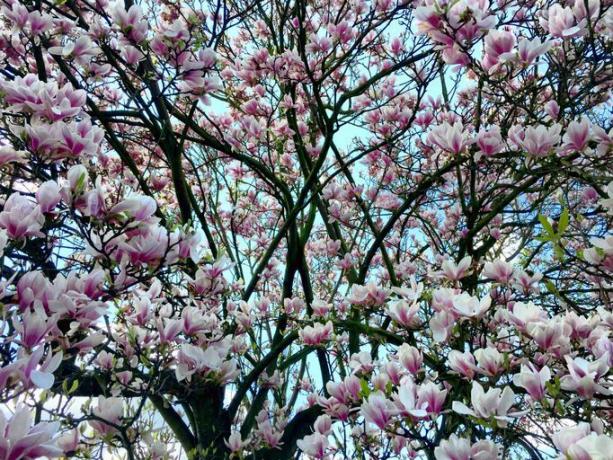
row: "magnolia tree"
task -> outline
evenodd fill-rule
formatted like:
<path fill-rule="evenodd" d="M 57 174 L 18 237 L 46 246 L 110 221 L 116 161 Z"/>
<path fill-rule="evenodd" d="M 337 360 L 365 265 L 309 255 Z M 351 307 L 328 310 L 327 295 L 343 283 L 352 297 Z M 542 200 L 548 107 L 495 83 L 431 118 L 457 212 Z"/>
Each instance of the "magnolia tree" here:
<path fill-rule="evenodd" d="M 613 83 L 613 11 L 611 0 L 186 0 L 118 0 L 3 0 L 0 15 L 0 201 L 0 460 L 47 457 L 165 459 L 414 458 L 444 460 L 540 459 L 603 460 L 613 458 L 612 409 L 613 175 L 612 89 Z"/>

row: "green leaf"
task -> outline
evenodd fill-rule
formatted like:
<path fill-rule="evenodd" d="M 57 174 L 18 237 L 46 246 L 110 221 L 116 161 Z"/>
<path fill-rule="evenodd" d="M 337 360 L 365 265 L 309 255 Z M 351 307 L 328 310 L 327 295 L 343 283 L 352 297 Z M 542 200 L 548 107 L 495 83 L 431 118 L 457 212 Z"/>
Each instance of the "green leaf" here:
<path fill-rule="evenodd" d="M 551 224 L 545 215 L 540 215 L 539 213 L 538 218 L 541 224 L 547 233 L 550 237 L 550 238 L 554 238 L 556 234 L 555 233 Z"/>
<path fill-rule="evenodd" d="M 569 224 L 570 215 L 569 212 L 568 208 L 564 208 L 564 209 L 560 217 L 558 225 L 558 236 L 560 236 L 564 233 L 567 228 Z"/>
<path fill-rule="evenodd" d="M 364 398 L 366 398 L 370 395 L 371 391 L 366 380 L 362 378 L 361 380 L 360 378 L 361 393 Z"/>

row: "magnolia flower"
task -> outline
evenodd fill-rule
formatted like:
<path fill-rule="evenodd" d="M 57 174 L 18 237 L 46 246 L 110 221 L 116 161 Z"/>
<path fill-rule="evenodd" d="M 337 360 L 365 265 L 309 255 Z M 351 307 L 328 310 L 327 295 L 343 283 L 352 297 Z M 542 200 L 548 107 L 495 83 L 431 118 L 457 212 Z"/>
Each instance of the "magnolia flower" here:
<path fill-rule="evenodd" d="M 361 406 L 361 413 L 366 421 L 374 424 L 379 428 L 383 430 L 396 411 L 392 402 L 387 399 L 382 392 L 378 392 L 371 393 L 366 402 L 365 400 Z"/>
<path fill-rule="evenodd" d="M 109 212 L 112 215 L 117 215 L 124 214 L 137 221 L 144 221 L 151 217 L 156 211 L 157 205 L 154 199 L 148 196 L 140 195 L 136 195 L 125 199 L 113 207 Z"/>
<path fill-rule="evenodd" d="M 553 45 L 552 41 L 541 42 L 539 37 L 530 40 L 524 37 L 521 37 L 518 42 L 518 55 L 520 62 L 526 65 L 530 64 L 538 57 L 549 51 Z"/>
<path fill-rule="evenodd" d="M 25 237 L 41 237 L 45 235 L 40 231 L 45 221 L 44 215 L 42 213 L 40 207 L 24 196 L 16 192 L 10 195 L 4 205 L 3 211 L 0 214 L 0 228 L 6 229 L 7 235 L 13 239 L 19 239 Z"/>
<path fill-rule="evenodd" d="M 490 308 L 491 302 L 491 297 L 486 297 L 480 300 L 476 297 L 471 296 L 467 293 L 462 293 L 453 297 L 453 308 L 455 312 L 461 316 L 472 318 L 473 317 L 480 317 Z"/>
<path fill-rule="evenodd" d="M 583 35 L 586 31 L 586 27 L 587 23 L 586 19 L 576 20 L 573 10 L 569 6 L 564 7 L 557 3 L 550 6 L 546 14 L 546 17 L 541 18 L 540 22 L 543 28 L 549 31 L 550 34 L 554 37 L 567 39 Z"/>
<path fill-rule="evenodd" d="M 545 395 L 545 384 L 551 379 L 551 373 L 549 368 L 545 366 L 539 371 L 530 363 L 527 365 L 522 364 L 520 373 L 513 376 L 513 383 L 518 386 L 524 388 L 534 400 L 541 400 Z"/>
<path fill-rule="evenodd" d="M 590 140 L 590 134 L 591 122 L 586 118 L 582 117 L 579 121 L 573 121 L 569 124 L 565 133 L 562 139 L 562 146 L 561 148 L 563 153 L 580 152 L 586 148 L 589 140 Z"/>
<path fill-rule="evenodd" d="M 350 293 L 347 297 L 347 300 L 354 305 L 362 305 L 375 306 L 384 304 L 390 293 L 388 289 L 383 288 L 372 282 L 364 286 L 358 285 L 353 286 Z"/>
<path fill-rule="evenodd" d="M 611 452 L 613 452 L 613 439 L 608 436 L 592 432 L 589 423 L 582 422 L 577 425 L 565 428 L 557 432 L 552 435 L 552 440 L 556 448 L 563 453 L 566 459 L 571 460 L 603 460 L 611 458 Z"/>
<path fill-rule="evenodd" d="M 452 329 L 456 322 L 454 315 L 448 312 L 443 311 L 435 313 L 431 319 L 430 318 L 429 324 L 432 334 L 433 339 L 437 342 L 445 342 L 447 339 Z"/>
<path fill-rule="evenodd" d="M 478 371 L 483 374 L 489 376 L 497 376 L 502 370 L 503 356 L 497 349 L 490 347 L 489 347 L 476 350 L 474 354 L 477 360 L 478 366 Z"/>
<path fill-rule="evenodd" d="M 493 262 L 486 262 L 484 266 L 483 273 L 484 277 L 490 278 L 499 283 L 507 283 L 510 281 L 513 274 L 513 268 L 510 264 L 505 261 L 501 260 L 497 260 Z"/>
<path fill-rule="evenodd" d="M 465 438 L 460 438 L 453 433 L 447 440 L 442 440 L 439 445 L 434 449 L 434 455 L 436 460 L 497 460 L 499 456 L 498 448 L 492 441 L 486 440 L 479 441 L 471 445 L 469 440 Z"/>
<path fill-rule="evenodd" d="M 400 364 L 407 370 L 412 374 L 417 374 L 420 370 L 423 363 L 423 357 L 421 352 L 416 348 L 405 343 L 404 343 L 397 349 L 397 354 Z"/>
<path fill-rule="evenodd" d="M 112 425 L 120 425 L 124 410 L 122 399 L 114 397 L 107 398 L 102 396 L 99 396 L 97 406 L 93 408 L 92 414 L 103 420 L 89 420 L 90 426 L 102 436 L 115 432 L 117 428 Z"/>
<path fill-rule="evenodd" d="M 488 67 L 501 61 L 510 60 L 513 56 L 512 52 L 516 41 L 514 33 L 506 30 L 490 30 L 486 36 L 484 41 L 485 57 L 485 63 Z"/>
<path fill-rule="evenodd" d="M 18 407 L 16 411 L 7 419 L 6 411 L 0 410 L 0 459 L 5 460 L 17 460 L 21 459 L 26 460 L 44 457 L 51 458 L 59 457 L 63 453 L 61 449 L 57 447 L 54 437 L 60 426 L 60 422 L 43 422 L 33 425 L 33 416 L 27 407 Z"/>
<path fill-rule="evenodd" d="M 0 146 L 0 167 L 9 163 L 18 162 L 16 163 L 25 162 L 26 158 L 28 152 L 24 151 L 20 151 L 16 150 L 11 147 L 7 146 Z"/>
<path fill-rule="evenodd" d="M 507 312 L 510 321 L 517 326 L 520 331 L 526 331 L 528 326 L 532 323 L 537 323 L 548 319 L 547 313 L 532 302 L 522 303 L 524 302 L 517 302 L 513 304 L 512 311 Z"/>
<path fill-rule="evenodd" d="M 36 199 L 42 213 L 48 213 L 52 211 L 57 205 L 61 201 L 60 188 L 58 184 L 54 181 L 47 181 L 42 184 L 39 188 L 36 193 Z"/>
<path fill-rule="evenodd" d="M 452 350 L 449 354 L 447 358 L 447 363 L 451 370 L 471 380 L 479 369 L 476 365 L 474 357 L 469 351 L 461 352 L 456 350 Z"/>
<path fill-rule="evenodd" d="M 451 260 L 448 259 L 442 262 L 442 273 L 444 277 L 451 281 L 459 281 L 470 273 L 469 268 L 472 262 L 472 258 L 470 256 L 466 256 L 457 263 L 457 264 Z"/>
<path fill-rule="evenodd" d="M 243 449 L 244 445 L 240 432 L 233 431 L 228 438 L 224 440 L 224 443 L 231 453 L 238 453 Z"/>
<path fill-rule="evenodd" d="M 573 359 L 571 356 L 565 356 L 569 374 L 561 378 L 561 388 L 566 390 L 575 392 L 584 398 L 589 399 L 596 393 L 608 395 L 612 392 L 597 382 L 602 376 L 606 375 L 609 369 L 608 360 L 608 355 L 606 354 L 596 360 L 591 362 L 579 357 Z"/>
<path fill-rule="evenodd" d="M 485 156 L 490 157 L 500 152 L 504 149 L 504 144 L 501 136 L 500 129 L 497 125 L 487 130 L 481 128 L 477 134 L 476 143 L 480 150 L 479 149 L 480 154 Z"/>
<path fill-rule="evenodd" d="M 299 331 L 299 336 L 305 345 L 312 346 L 316 346 L 320 345 L 325 342 L 330 340 L 333 330 L 332 322 L 328 321 L 324 326 L 320 323 L 316 323 L 312 326 L 307 326 Z"/>
<path fill-rule="evenodd" d="M 418 402 L 417 387 L 411 378 L 404 378 L 401 383 L 398 389 L 398 393 L 394 397 L 397 410 L 404 415 L 409 415 L 416 418 L 422 418 L 427 417 L 428 411 L 426 410 L 428 406 L 428 402 L 424 401 Z"/>
<path fill-rule="evenodd" d="M 473 142 L 467 139 L 464 133 L 464 128 L 461 122 L 457 121 L 452 126 L 446 122 L 433 128 L 428 135 L 427 139 L 429 143 L 437 146 L 444 150 L 454 154 L 459 154 L 468 146 Z"/>
<path fill-rule="evenodd" d="M 509 413 L 509 410 L 514 403 L 515 393 L 506 385 L 503 390 L 496 388 L 491 388 L 486 393 L 481 385 L 477 382 L 473 381 L 471 393 L 471 399 L 472 409 L 457 400 L 452 403 L 452 409 L 457 413 L 463 415 L 470 415 L 475 417 L 487 419 L 492 417 L 498 421 L 501 426 L 506 426 L 506 422 L 512 417 L 516 417 L 522 415 L 522 413 Z"/>
<path fill-rule="evenodd" d="M 298 448 L 307 455 L 317 459 L 321 459 L 324 458 L 329 447 L 328 437 L 316 431 L 315 433 L 308 435 L 303 438 L 298 440 L 297 443 Z"/>
<path fill-rule="evenodd" d="M 401 299 L 391 304 L 388 308 L 388 313 L 391 318 L 399 324 L 407 328 L 414 328 L 420 325 L 420 320 L 418 316 L 419 306 L 416 302 L 409 303 L 407 300 Z"/>
<path fill-rule="evenodd" d="M 559 124 L 555 124 L 549 128 L 542 125 L 535 126 L 528 126 L 525 130 L 523 138 L 519 143 L 521 147 L 525 150 L 528 155 L 538 157 L 543 157 L 552 153 L 554 146 L 557 145 L 560 139 L 561 126 Z"/>

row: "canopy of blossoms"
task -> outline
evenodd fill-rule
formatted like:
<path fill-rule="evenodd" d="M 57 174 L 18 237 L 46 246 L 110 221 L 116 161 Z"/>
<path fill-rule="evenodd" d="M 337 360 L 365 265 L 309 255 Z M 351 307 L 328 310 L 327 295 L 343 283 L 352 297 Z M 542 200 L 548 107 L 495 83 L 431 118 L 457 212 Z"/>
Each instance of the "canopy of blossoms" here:
<path fill-rule="evenodd" d="M 68 457 L 87 459 L 384 459 L 481 460 L 509 459 L 612 460 L 613 312 L 613 2 L 603 0 L 0 0 L 0 460 Z"/>

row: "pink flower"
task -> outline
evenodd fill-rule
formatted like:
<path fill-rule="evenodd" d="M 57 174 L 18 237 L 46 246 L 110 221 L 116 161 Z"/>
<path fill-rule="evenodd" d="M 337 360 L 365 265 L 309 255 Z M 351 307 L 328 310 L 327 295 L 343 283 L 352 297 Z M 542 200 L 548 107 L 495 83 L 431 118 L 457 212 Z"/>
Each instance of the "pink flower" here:
<path fill-rule="evenodd" d="M 126 11 L 121 2 L 118 2 L 112 14 L 113 18 L 120 29 L 132 42 L 139 43 L 145 38 L 148 28 L 148 23 L 143 18 L 142 11 L 138 5 L 133 5 Z"/>
<path fill-rule="evenodd" d="M 565 358 L 567 364 L 569 375 L 561 377 L 561 388 L 570 391 L 574 391 L 580 396 L 587 399 L 591 398 L 594 394 L 598 393 L 607 395 L 612 393 L 599 383 L 599 379 L 608 373 L 609 368 L 608 363 L 608 355 L 605 355 L 596 360 L 591 362 L 581 357 L 573 358 L 567 355 Z"/>
<path fill-rule="evenodd" d="M 543 28 L 547 30 L 553 37 L 566 39 L 584 35 L 587 22 L 585 18 L 577 22 L 572 9 L 569 7 L 564 7 L 558 3 L 557 3 L 550 6 L 546 14 L 546 17 L 540 19 L 540 22 Z"/>
<path fill-rule="evenodd" d="M 509 386 L 505 386 L 503 390 L 496 388 L 490 388 L 486 393 L 479 382 L 473 381 L 471 395 L 472 410 L 464 404 L 458 401 L 453 401 L 452 406 L 453 411 L 462 415 L 470 415 L 475 417 L 487 419 L 493 417 L 498 421 L 499 425 L 504 427 L 511 417 L 517 417 L 522 413 L 509 413 L 509 410 L 514 403 L 515 395 Z"/>
<path fill-rule="evenodd" d="M 16 162 L 20 163 L 26 161 L 26 157 L 28 152 L 24 151 L 20 151 L 16 150 L 11 147 L 7 146 L 2 146 L 0 149 L 0 167 L 9 163 Z"/>
<path fill-rule="evenodd" d="M 112 215 L 124 214 L 137 221 L 143 221 L 149 219 L 155 212 L 157 208 L 157 205 L 154 199 L 149 196 L 141 195 L 135 195 L 125 199 L 113 207 L 109 212 Z"/>
<path fill-rule="evenodd" d="M 4 460 L 27 460 L 45 457 L 51 458 L 58 457 L 63 453 L 61 449 L 57 447 L 54 437 L 60 426 L 60 422 L 43 422 L 33 425 L 33 418 L 31 413 L 27 407 L 19 407 L 14 414 L 7 419 L 5 411 L 0 411 L 0 458 Z"/>
<path fill-rule="evenodd" d="M 89 423 L 94 430 L 103 436 L 115 432 L 116 428 L 112 425 L 121 425 L 121 421 L 124 411 L 123 400 L 119 398 L 113 397 L 105 398 L 107 397 L 99 396 L 97 406 L 93 408 L 92 414 L 103 420 L 89 420 Z"/>
<path fill-rule="evenodd" d="M 324 325 L 320 323 L 316 323 L 312 326 L 308 326 L 304 328 L 299 331 L 299 336 L 305 345 L 312 346 L 318 346 L 330 340 L 333 330 L 332 322 L 329 321 Z"/>
<path fill-rule="evenodd" d="M 504 144 L 501 136 L 500 129 L 497 125 L 487 130 L 481 129 L 477 135 L 476 142 L 481 154 L 487 157 L 490 157 L 504 150 Z"/>
<path fill-rule="evenodd" d="M 471 460 L 471 450 L 470 441 L 465 438 L 461 438 L 454 434 L 453 434 L 446 440 L 442 440 L 439 445 L 434 450 L 434 456 L 436 460 Z"/>
<path fill-rule="evenodd" d="M 484 276 L 493 280 L 499 283 L 505 284 L 509 282 L 513 274 L 513 268 L 510 264 L 503 260 L 499 259 L 493 262 L 486 262 L 484 266 L 483 273 Z"/>
<path fill-rule="evenodd" d="M 426 409 L 427 413 L 430 415 L 436 415 L 441 412 L 448 392 L 447 390 L 442 390 L 438 385 L 430 381 L 420 385 L 417 392 L 418 400 L 417 405 Z"/>
<path fill-rule="evenodd" d="M 546 53 L 553 45 L 552 41 L 541 42 L 538 37 L 531 40 L 521 36 L 518 43 L 518 54 L 520 62 L 526 65 L 530 64 L 538 57 Z"/>
<path fill-rule="evenodd" d="M 539 372 L 530 362 L 527 366 L 522 364 L 520 373 L 513 376 L 513 380 L 514 384 L 525 389 L 535 401 L 541 400 L 545 395 L 545 384 L 551 379 L 551 373 L 548 367 L 544 366 Z"/>
<path fill-rule="evenodd" d="M 505 30 L 490 30 L 485 37 L 484 44 L 485 54 L 491 58 L 495 64 L 500 60 L 504 60 L 510 57 L 516 42 L 515 36 L 512 32 Z"/>
<path fill-rule="evenodd" d="M 446 122 L 433 128 L 428 135 L 427 139 L 429 143 L 437 146 L 444 150 L 457 155 L 473 142 L 467 139 L 464 132 L 464 128 L 461 122 L 457 121 L 452 126 Z"/>
<path fill-rule="evenodd" d="M 453 309 L 458 315 L 469 318 L 480 317 L 490 308 L 491 302 L 491 297 L 485 297 L 480 300 L 476 297 L 471 296 L 467 293 L 462 293 L 453 297 Z"/>
<path fill-rule="evenodd" d="M 416 302 L 410 303 L 406 300 L 402 299 L 391 304 L 388 308 L 388 313 L 391 318 L 399 324 L 407 328 L 416 328 L 421 322 L 418 316 L 419 306 Z"/>
<path fill-rule="evenodd" d="M 56 324 L 57 318 L 55 317 L 49 318 L 39 302 L 39 308 L 25 310 L 20 318 L 14 318 L 15 329 L 20 334 L 19 342 L 24 346 L 31 349 L 37 346 L 41 342 L 43 338 Z"/>
<path fill-rule="evenodd" d="M 581 152 L 587 147 L 588 142 L 590 139 L 590 130 L 591 124 L 588 119 L 583 117 L 578 121 L 572 121 L 569 125 L 562 139 L 562 150 L 564 153 Z"/>
<path fill-rule="evenodd" d="M 400 364 L 407 370 L 412 374 L 417 374 L 420 370 L 423 363 L 423 357 L 420 351 L 416 348 L 405 343 L 398 348 L 397 353 Z"/>
<path fill-rule="evenodd" d="M 502 370 L 503 359 L 504 359 L 503 355 L 494 348 L 489 347 L 487 348 L 483 348 L 476 350 L 474 354 L 477 360 L 478 366 L 478 371 L 483 374 L 489 376 L 497 376 Z"/>
<path fill-rule="evenodd" d="M 475 372 L 479 370 L 475 362 L 474 356 L 468 351 L 462 353 L 462 352 L 456 350 L 452 350 L 449 354 L 447 358 L 447 363 L 451 370 L 469 379 L 470 380 L 474 378 Z"/>
<path fill-rule="evenodd" d="M 243 447 L 243 443 L 240 432 L 233 431 L 228 438 L 224 440 L 224 443 L 231 453 L 237 453 L 241 451 Z"/>
<path fill-rule="evenodd" d="M 470 273 L 469 269 L 473 259 L 469 256 L 467 256 L 462 259 L 456 264 L 456 263 L 449 259 L 445 260 L 442 264 L 442 273 L 448 280 L 453 281 L 459 281 Z"/>
<path fill-rule="evenodd" d="M 385 398 L 382 392 L 373 392 L 361 406 L 361 413 L 366 421 L 374 424 L 379 428 L 383 430 L 392 417 L 396 410 L 394 407 L 392 402 Z"/>
<path fill-rule="evenodd" d="M 560 139 L 560 134 L 561 128 L 559 124 L 555 124 L 549 128 L 540 124 L 536 127 L 530 126 L 526 128 L 523 140 L 520 141 L 520 146 L 525 150 L 528 155 L 539 157 L 543 157 L 551 154 L 555 145 L 557 145 Z"/>
<path fill-rule="evenodd" d="M 34 236 L 41 237 L 45 235 L 39 230 L 41 230 L 45 220 L 40 207 L 24 196 L 15 191 L 6 201 L 2 212 L 0 212 L 0 228 L 6 229 L 8 236 L 13 239 L 17 239 Z"/>
<path fill-rule="evenodd" d="M 314 433 L 303 438 L 298 440 L 297 443 L 298 448 L 307 455 L 317 459 L 323 459 L 326 455 L 329 445 L 328 437 L 318 432 Z"/>
<path fill-rule="evenodd" d="M 46 213 L 44 214 L 51 212 L 57 205 L 61 201 L 60 188 L 58 184 L 54 181 L 47 181 L 42 184 L 39 188 L 36 193 L 36 198 L 40 208 L 41 212 Z"/>
<path fill-rule="evenodd" d="M 395 404 L 399 413 L 403 415 L 409 415 L 416 418 L 423 418 L 428 415 L 428 411 L 426 410 L 428 403 L 426 402 L 418 403 L 417 396 L 417 388 L 414 382 L 411 378 L 404 378 L 398 390 L 398 394 L 394 396 L 395 400 Z"/>
<path fill-rule="evenodd" d="M 446 311 L 442 311 L 434 314 L 429 323 L 432 334 L 433 339 L 437 342 L 445 342 L 450 334 L 451 330 L 456 323 L 456 317 L 452 314 Z"/>

